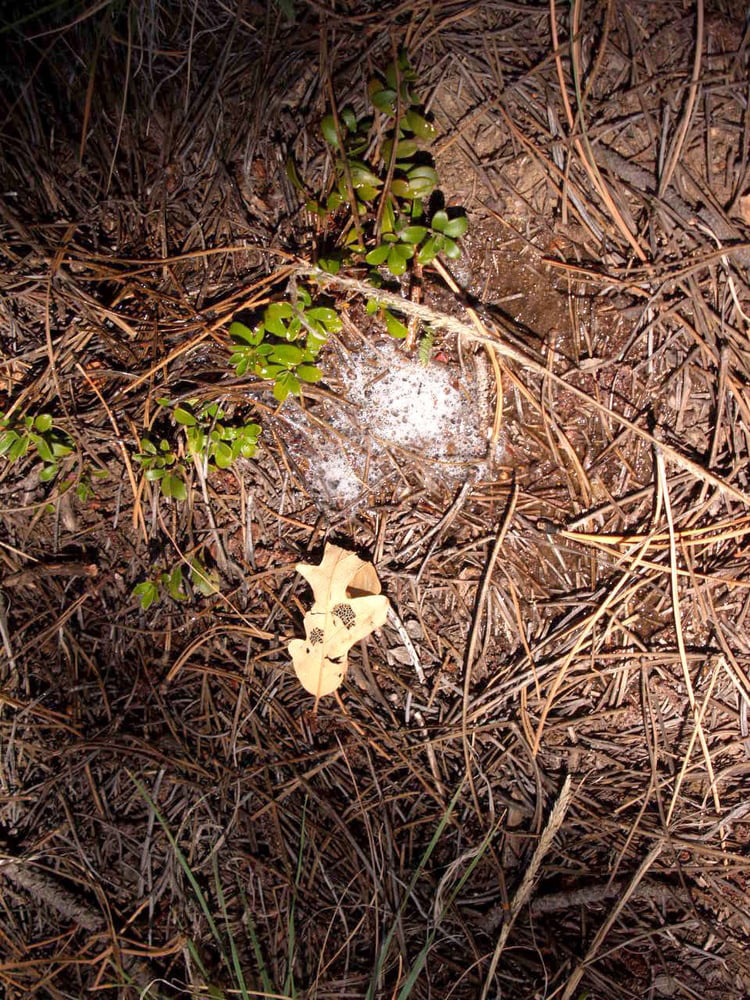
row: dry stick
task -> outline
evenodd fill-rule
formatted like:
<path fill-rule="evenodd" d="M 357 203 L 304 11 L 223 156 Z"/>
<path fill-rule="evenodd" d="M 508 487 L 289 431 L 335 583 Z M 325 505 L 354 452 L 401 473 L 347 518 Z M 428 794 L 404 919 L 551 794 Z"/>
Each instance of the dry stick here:
<path fill-rule="evenodd" d="M 486 1000 L 504 947 L 511 930 L 520 911 L 525 904 L 530 894 L 539 869 L 557 833 L 563 822 L 571 801 L 571 778 L 568 774 L 551 813 L 546 827 L 543 832 L 522 880 L 510 904 L 509 912 L 501 930 L 493 955 L 481 995 L 481 1000 Z"/>
<path fill-rule="evenodd" d="M 461 321 L 423 305 L 416 304 L 384 290 L 377 290 L 378 300 L 404 313 L 417 315 L 427 323 L 457 334 L 471 341 L 488 345 L 504 358 L 514 361 L 528 370 L 555 383 L 588 406 L 626 428 L 659 452 L 667 459 L 693 475 L 702 482 L 710 484 L 726 497 L 732 497 L 750 508 L 750 495 L 720 478 L 669 445 L 660 441 L 625 416 L 609 408 L 553 372 L 521 350 L 494 338 L 471 309 L 466 309 L 480 333 Z M 296 273 L 312 277 L 322 284 L 333 284 L 368 297 L 372 297 L 373 289 L 368 283 L 351 278 L 333 276 L 308 265 L 301 265 Z"/>
<path fill-rule="evenodd" d="M 677 781 L 666 819 L 667 826 L 671 819 L 696 733 L 701 745 L 713 793 L 714 805 L 718 816 L 722 812 L 715 780 L 712 762 L 702 723 L 703 712 L 699 710 L 696 700 L 686 654 L 680 605 L 679 582 L 677 572 L 677 556 L 674 524 L 663 456 L 656 452 L 657 477 L 669 531 L 670 573 L 671 596 L 678 651 L 687 693 L 695 728 L 682 769 Z M 706 697 L 704 709 L 708 702 Z"/>
<path fill-rule="evenodd" d="M 622 898 L 618 901 L 597 933 L 583 960 L 579 964 L 568 981 L 561 1000 L 570 1000 L 577 988 L 584 974 L 587 965 L 592 963 L 597 952 L 618 916 L 633 894 L 646 873 L 663 849 L 663 845 L 660 841 L 653 847 L 635 873 L 628 886 L 623 893 Z"/>
<path fill-rule="evenodd" d="M 660 181 L 658 189 L 658 196 L 662 197 L 668 186 L 681 154 L 686 139 L 692 116 L 696 99 L 700 73 L 703 42 L 704 14 L 704 7 L 703 0 L 696 0 L 696 12 L 697 16 L 696 31 L 696 42 L 693 69 L 687 103 L 685 107 L 684 114 Z M 710 122 L 706 126 L 710 130 Z"/>
<path fill-rule="evenodd" d="M 499 530 L 485 570 L 484 576 L 476 598 L 468 645 L 465 658 L 462 708 L 462 739 L 466 772 L 478 818 L 481 819 L 482 813 L 473 779 L 468 736 L 468 706 L 473 663 L 479 631 L 482 610 L 491 580 L 495 563 L 513 517 L 518 497 L 518 487 L 515 483 L 505 516 Z"/>

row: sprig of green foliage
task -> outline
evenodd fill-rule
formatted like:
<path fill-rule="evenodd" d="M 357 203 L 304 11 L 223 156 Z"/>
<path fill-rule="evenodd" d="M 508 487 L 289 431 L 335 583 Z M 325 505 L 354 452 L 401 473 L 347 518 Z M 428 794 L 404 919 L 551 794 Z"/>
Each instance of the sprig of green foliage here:
<path fill-rule="evenodd" d="M 188 495 L 185 480 L 185 470 L 184 463 L 180 462 L 170 443 L 167 439 L 160 439 L 157 446 L 151 438 L 143 437 L 140 441 L 140 452 L 135 455 L 134 460 L 143 468 L 146 481 L 158 483 L 162 494 L 166 497 L 180 501 L 186 501 Z"/>
<path fill-rule="evenodd" d="M 207 597 L 219 592 L 219 577 L 215 571 L 207 569 L 199 555 L 194 555 L 189 564 L 189 573 L 186 579 L 186 567 L 182 562 L 178 563 L 169 570 L 160 571 L 151 578 L 141 581 L 133 588 L 132 595 L 138 599 L 142 610 L 147 610 L 166 596 L 177 602 L 189 601 L 190 595 L 185 588 L 188 581 L 193 592 Z"/>
<path fill-rule="evenodd" d="M 427 150 L 436 133 L 434 127 L 424 116 L 411 86 L 417 76 L 403 54 L 387 68 L 384 79 L 374 78 L 367 89 L 374 109 L 392 120 L 389 137 L 382 143 L 380 163 L 360 159 L 369 148 L 373 118 L 366 117 L 358 121 L 351 108 L 344 108 L 339 116 L 342 129 L 337 129 L 335 116 L 329 114 L 321 122 L 321 131 L 334 155 L 334 186 L 326 201 L 327 212 L 333 212 L 347 200 L 346 174 L 348 169 L 357 204 L 349 206 L 366 225 L 358 227 L 369 236 L 369 246 L 360 246 L 355 230 L 344 241 L 352 253 L 362 255 L 371 267 L 386 266 L 392 276 L 401 277 L 413 264 L 428 265 L 441 253 L 452 260 L 461 255 L 458 240 L 467 232 L 468 224 L 465 213 L 433 207 L 430 201 L 438 186 L 438 176 Z M 325 213 L 316 202 L 307 207 Z"/>
<path fill-rule="evenodd" d="M 135 460 L 143 469 L 147 481 L 158 483 L 163 496 L 180 501 L 187 501 L 188 493 L 186 467 L 179 454 L 193 455 L 205 463 L 207 468 L 229 469 L 239 457 L 250 458 L 254 456 L 262 427 L 256 422 L 227 421 L 226 412 L 215 402 L 201 405 L 196 397 L 173 405 L 167 398 L 161 397 L 156 402 L 170 411 L 175 424 L 185 430 L 184 449 L 173 446 L 169 439 L 161 438 L 157 443 L 147 436 L 140 439 L 140 452 L 135 455 Z"/>
<path fill-rule="evenodd" d="M 314 303 L 310 291 L 300 285 L 294 301 L 283 300 L 270 303 L 264 310 L 263 319 L 252 329 L 238 321 L 232 323 L 228 331 L 235 345 L 230 361 L 239 376 L 250 373 L 273 382 L 273 395 L 280 403 L 291 394 L 299 397 L 303 383 L 316 383 L 322 378 L 322 372 L 314 362 L 321 348 L 327 341 L 329 335 L 341 330 L 341 320 L 336 310 L 327 305 Z"/>
<path fill-rule="evenodd" d="M 0 456 L 4 456 L 8 462 L 13 463 L 25 458 L 32 447 L 42 464 L 38 474 L 40 482 L 51 482 L 59 472 L 59 461 L 74 451 L 74 442 L 67 433 L 55 425 L 53 416 L 45 412 L 32 417 L 28 415 L 7 416 L 0 411 Z"/>
<path fill-rule="evenodd" d="M 192 399 L 174 406 L 172 413 L 175 422 L 185 428 L 188 451 L 220 469 L 229 469 L 239 457 L 249 458 L 254 457 L 262 427 L 256 422 L 238 423 L 227 423 L 225 411 L 215 402 L 200 407 L 198 399 Z M 166 407 L 170 406 L 169 400 L 161 398 L 157 402 Z"/>

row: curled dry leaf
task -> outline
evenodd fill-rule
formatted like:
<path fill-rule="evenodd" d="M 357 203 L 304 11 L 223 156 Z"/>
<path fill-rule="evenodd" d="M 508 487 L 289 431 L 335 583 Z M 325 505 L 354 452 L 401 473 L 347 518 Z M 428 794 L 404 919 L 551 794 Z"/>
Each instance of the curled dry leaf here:
<path fill-rule="evenodd" d="M 296 570 L 310 583 L 314 596 L 314 604 L 304 619 L 306 639 L 293 639 L 288 646 L 296 674 L 303 687 L 317 698 L 333 693 L 342 683 L 348 667 L 348 652 L 351 646 L 385 623 L 388 612 L 388 599 L 380 594 L 381 586 L 375 570 L 371 563 L 361 560 L 355 553 L 328 543 L 320 565 L 298 563 Z"/>

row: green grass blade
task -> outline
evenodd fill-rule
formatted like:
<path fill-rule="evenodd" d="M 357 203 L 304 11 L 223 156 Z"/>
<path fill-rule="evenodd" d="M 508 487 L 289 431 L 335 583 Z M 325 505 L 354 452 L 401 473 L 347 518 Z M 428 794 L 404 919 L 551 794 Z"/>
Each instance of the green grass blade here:
<path fill-rule="evenodd" d="M 464 784 L 462 780 L 444 811 L 429 843 L 419 862 L 403 896 L 397 912 L 380 950 L 376 964 L 366 995 L 366 1000 L 374 1000 L 375 995 L 390 947 L 403 911 L 412 894 L 417 882 L 429 859 L 439 841 L 457 802 Z"/>
<path fill-rule="evenodd" d="M 131 778 L 142 797 L 153 810 L 173 849 L 178 862 L 190 884 L 206 919 L 211 933 L 218 947 L 223 960 L 227 968 L 231 970 L 232 966 L 226 953 L 220 933 L 216 924 L 205 896 L 187 860 L 174 837 L 167 823 L 145 787 L 134 775 L 130 774 Z"/>
<path fill-rule="evenodd" d="M 488 846 L 500 827 L 500 820 L 487 833 L 463 874 L 451 892 L 444 909 L 437 919 L 435 925 L 429 933 L 426 941 L 410 970 L 404 985 L 398 995 L 398 1000 L 407 1000 L 425 964 L 444 914 L 451 906 L 483 856 Z"/>
<path fill-rule="evenodd" d="M 229 928 L 229 917 L 219 872 L 217 857 L 215 853 L 212 858 L 212 863 L 217 896 L 224 921 L 229 942 L 235 978 L 242 1000 L 249 1000 L 247 989 L 235 940 Z"/>

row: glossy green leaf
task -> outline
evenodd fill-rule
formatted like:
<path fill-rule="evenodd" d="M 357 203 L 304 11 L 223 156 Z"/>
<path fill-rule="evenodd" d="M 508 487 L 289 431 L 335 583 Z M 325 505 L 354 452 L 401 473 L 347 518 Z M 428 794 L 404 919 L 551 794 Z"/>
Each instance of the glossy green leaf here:
<path fill-rule="evenodd" d="M 384 316 L 387 330 L 390 335 L 397 339 L 403 339 L 407 336 L 408 332 L 407 326 L 397 319 L 394 314 L 386 309 Z"/>
<path fill-rule="evenodd" d="M 227 469 L 231 467 L 234 457 L 232 449 L 226 442 L 218 442 L 215 446 L 212 453 L 214 461 L 217 467 L 221 469 Z"/>
<path fill-rule="evenodd" d="M 286 344 L 281 344 L 274 347 L 273 351 L 269 357 L 269 361 L 284 365 L 295 365 L 301 362 L 303 358 L 303 352 L 299 347 Z"/>
<path fill-rule="evenodd" d="M 51 430 L 53 425 L 53 416 L 47 413 L 43 413 L 36 416 L 34 420 L 34 428 L 41 433 L 45 433 Z"/>
<path fill-rule="evenodd" d="M 196 416 L 188 410 L 179 406 L 173 410 L 173 417 L 177 423 L 186 426 L 193 426 L 197 423 Z"/>
<path fill-rule="evenodd" d="M 442 251 L 448 259 L 458 259 L 461 255 L 460 247 L 451 239 L 446 237 L 444 241 L 444 245 Z"/>
<path fill-rule="evenodd" d="M 468 220 L 465 215 L 457 215 L 449 220 L 442 231 L 448 237 L 455 239 L 462 237 L 466 232 L 468 228 Z"/>
<path fill-rule="evenodd" d="M 405 123 L 412 132 L 421 139 L 428 141 L 432 141 L 436 135 L 436 129 L 434 125 L 426 120 L 423 116 L 413 109 L 409 109 L 406 113 L 405 118 Z"/>
<path fill-rule="evenodd" d="M 387 261 L 387 267 L 391 274 L 398 277 L 404 274 L 407 269 L 407 261 L 403 256 L 396 252 L 395 246 L 389 253 Z"/>
<path fill-rule="evenodd" d="M 340 146 L 335 124 L 335 120 L 332 114 L 328 114 L 322 119 L 320 127 L 323 137 L 328 144 L 336 150 Z"/>
<path fill-rule="evenodd" d="M 322 376 L 321 370 L 316 365 L 301 365 L 296 368 L 295 373 L 302 382 L 311 383 L 315 383 L 321 380 Z"/>
<path fill-rule="evenodd" d="M 262 342 L 264 330 L 261 324 L 253 330 L 249 329 L 246 325 L 238 321 L 234 321 L 229 328 L 229 334 L 232 339 L 252 346 L 256 346 Z"/>
<path fill-rule="evenodd" d="M 274 386 L 273 393 L 275 397 L 279 402 L 283 402 L 289 394 L 299 395 L 301 390 L 299 379 L 292 372 L 283 372 L 277 379 Z"/>
<path fill-rule="evenodd" d="M 417 259 L 420 264 L 425 265 L 431 263 L 435 258 L 439 250 L 438 240 L 434 237 L 430 237 L 420 249 L 417 256 Z"/>
<path fill-rule="evenodd" d="M 173 473 L 168 473 L 163 476 L 160 484 L 163 495 L 169 498 L 184 502 L 187 498 L 187 489 L 183 480 Z"/>
<path fill-rule="evenodd" d="M 404 242 L 415 246 L 421 243 L 428 231 L 427 227 L 418 225 L 406 227 L 398 234 L 400 239 Z"/>
<path fill-rule="evenodd" d="M 366 255 L 365 260 L 367 263 L 373 266 L 379 266 L 385 262 L 391 250 L 391 246 L 387 244 L 381 244 L 373 249 Z"/>
<path fill-rule="evenodd" d="M 432 228 L 439 233 L 443 233 L 450 220 L 446 211 L 441 209 L 435 212 L 431 221 Z"/>
<path fill-rule="evenodd" d="M 330 332 L 337 332 L 341 330 L 342 323 L 339 314 L 335 309 L 324 306 L 320 306 L 307 310 L 306 315 L 309 319 L 320 322 Z"/>

